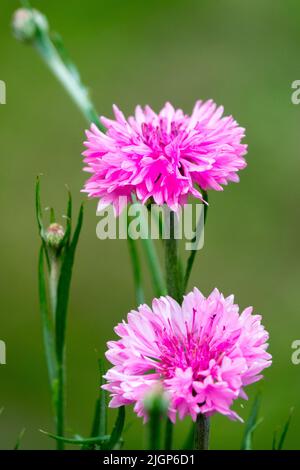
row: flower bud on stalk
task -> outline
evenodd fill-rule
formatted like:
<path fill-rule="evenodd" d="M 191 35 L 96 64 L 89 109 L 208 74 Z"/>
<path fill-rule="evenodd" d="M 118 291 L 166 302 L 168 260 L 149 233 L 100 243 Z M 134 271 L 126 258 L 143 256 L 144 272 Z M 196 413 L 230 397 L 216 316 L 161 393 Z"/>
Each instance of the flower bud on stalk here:
<path fill-rule="evenodd" d="M 49 278 L 50 296 L 53 314 L 54 315 L 56 311 L 57 301 L 57 290 L 58 284 L 61 268 L 61 253 L 63 248 L 64 242 L 64 237 L 65 233 L 64 229 L 60 224 L 56 223 L 52 223 L 47 229 L 45 233 L 45 242 L 48 249 L 49 258 L 50 264 L 50 274 Z"/>
<path fill-rule="evenodd" d="M 157 384 L 146 396 L 144 400 L 144 405 L 145 409 L 149 416 L 154 415 L 160 417 L 166 415 L 168 410 L 169 405 L 169 401 L 161 385 Z"/>
<path fill-rule="evenodd" d="M 45 235 L 46 241 L 47 246 L 53 251 L 57 252 L 58 251 L 62 248 L 62 245 L 65 233 L 64 229 L 60 224 L 56 223 L 52 223 L 48 228 Z"/>
<path fill-rule="evenodd" d="M 165 392 L 160 384 L 156 384 L 152 389 L 146 396 L 144 400 L 144 407 L 146 414 L 149 419 L 148 430 L 149 445 L 148 446 L 149 450 L 159 450 L 161 447 L 161 425 L 163 420 L 167 415 L 168 410 L 169 406 L 169 401 Z"/>
<path fill-rule="evenodd" d="M 32 9 L 32 10 L 25 8 L 21 8 L 15 11 L 13 18 L 12 23 L 13 32 L 16 38 L 22 42 L 31 43 L 35 38 L 38 31 L 48 32 L 48 23 L 46 17 L 36 10 Z"/>

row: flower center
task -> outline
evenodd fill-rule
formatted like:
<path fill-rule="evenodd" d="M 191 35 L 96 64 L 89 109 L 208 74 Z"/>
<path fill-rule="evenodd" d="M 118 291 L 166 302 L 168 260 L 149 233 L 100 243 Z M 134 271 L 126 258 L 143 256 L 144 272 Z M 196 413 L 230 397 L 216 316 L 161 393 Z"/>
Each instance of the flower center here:
<path fill-rule="evenodd" d="M 164 151 L 165 147 L 173 141 L 179 134 L 182 130 L 182 122 L 178 121 L 174 121 L 170 122 L 165 118 L 160 118 L 158 122 L 148 123 L 144 122 L 142 125 L 142 133 L 143 139 L 145 144 L 149 145 L 153 149 L 159 151 L 159 152 Z"/>
<path fill-rule="evenodd" d="M 208 338 L 200 340 L 199 338 L 195 338 L 191 333 L 187 337 L 169 336 L 164 336 L 161 343 L 159 343 L 160 350 L 161 352 L 159 364 L 157 368 L 163 374 L 165 378 L 170 378 L 174 376 L 176 368 L 180 368 L 184 370 L 191 367 L 193 371 L 195 380 L 198 379 L 201 372 L 207 369 L 209 365 L 209 362 L 212 357 L 207 340 Z"/>

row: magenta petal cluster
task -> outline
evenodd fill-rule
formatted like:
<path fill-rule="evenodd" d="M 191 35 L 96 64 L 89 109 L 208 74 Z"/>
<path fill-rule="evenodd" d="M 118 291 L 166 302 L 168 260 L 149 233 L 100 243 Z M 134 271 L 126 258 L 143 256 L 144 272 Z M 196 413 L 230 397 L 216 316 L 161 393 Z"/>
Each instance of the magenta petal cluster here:
<path fill-rule="evenodd" d="M 172 297 L 162 297 L 153 301 L 152 308 L 142 304 L 137 311 L 131 311 L 126 322 L 119 323 L 115 330 L 120 339 L 108 343 L 107 359 L 114 365 L 105 376 L 107 383 L 102 387 L 111 393 L 110 407 L 133 404 L 137 414 L 147 419 L 144 407 L 144 398 L 160 384 L 169 399 L 169 417 L 174 423 L 178 414 L 180 420 L 189 414 L 194 421 L 200 412 L 209 416 L 217 412 L 236 420 L 239 416 L 230 408 L 237 397 L 247 398 L 243 387 L 260 379 L 262 370 L 271 365 L 271 356 L 267 351 L 268 334 L 261 323 L 261 316 L 252 314 L 252 308 L 248 307 L 240 315 L 238 305 L 234 304 L 234 296 L 225 298 L 216 288 L 206 299 L 196 287 L 192 292 L 185 296 L 181 307 Z"/>
<path fill-rule="evenodd" d="M 239 182 L 237 172 L 247 166 L 244 157 L 247 151 L 247 146 L 241 142 L 245 132 L 231 116 L 223 117 L 223 106 L 218 107 L 211 99 L 205 102 L 197 101 L 191 116 L 185 115 L 181 109 L 176 109 L 168 102 L 157 115 L 148 105 L 143 109 L 137 105 L 134 117 L 125 118 L 122 112 L 114 105 L 115 121 L 102 117 L 101 121 L 107 129 L 107 134 L 103 133 L 93 124 L 87 133 L 86 149 L 83 153 L 86 166 L 84 170 L 93 174 L 86 183 L 83 191 L 91 197 L 99 198 L 100 209 L 112 203 L 118 215 L 134 193 L 138 200 L 144 203 L 150 199 L 159 205 L 166 204 L 175 211 L 186 202 L 189 194 L 202 199 L 201 190 L 213 189 L 219 190 L 230 181 Z"/>

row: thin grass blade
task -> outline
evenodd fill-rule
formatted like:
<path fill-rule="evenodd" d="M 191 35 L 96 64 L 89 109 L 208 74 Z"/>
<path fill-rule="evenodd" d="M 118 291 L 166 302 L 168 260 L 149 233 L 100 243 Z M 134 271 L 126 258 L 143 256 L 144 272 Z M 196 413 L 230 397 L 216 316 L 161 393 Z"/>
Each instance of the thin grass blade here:
<path fill-rule="evenodd" d="M 244 435 L 241 447 L 242 450 L 252 450 L 252 442 L 253 434 L 258 425 L 263 421 L 259 420 L 258 417 L 260 407 L 261 403 L 261 394 L 258 394 L 255 399 L 248 419 L 245 426 L 246 426 Z"/>

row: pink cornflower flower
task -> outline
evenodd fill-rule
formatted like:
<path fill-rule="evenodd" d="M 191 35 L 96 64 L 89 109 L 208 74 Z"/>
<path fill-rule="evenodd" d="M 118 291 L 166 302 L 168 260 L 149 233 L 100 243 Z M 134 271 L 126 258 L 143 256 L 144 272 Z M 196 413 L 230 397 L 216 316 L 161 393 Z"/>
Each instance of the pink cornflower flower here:
<path fill-rule="evenodd" d="M 108 342 L 107 359 L 114 365 L 105 376 L 107 383 L 102 387 L 111 393 L 110 408 L 134 403 L 134 409 L 137 414 L 147 419 L 144 403 L 144 399 L 158 384 L 162 387 L 169 400 L 168 416 L 175 423 L 177 412 L 180 420 L 189 414 L 194 421 L 200 412 L 209 416 L 217 412 L 235 420 L 240 417 L 230 408 L 237 397 L 247 398 L 243 387 L 259 380 L 261 371 L 271 365 L 271 356 L 267 351 L 268 334 L 261 324 L 261 316 L 252 314 L 252 308 L 248 307 L 240 315 L 238 305 L 234 304 L 234 296 L 225 298 L 216 288 L 206 299 L 196 287 L 192 292 L 185 296 L 181 307 L 172 297 L 162 297 L 153 301 L 152 308 L 142 304 L 137 311 L 130 311 L 127 322 L 123 321 L 114 329 L 121 339 Z"/>
<path fill-rule="evenodd" d="M 138 105 L 135 111 L 135 116 L 126 120 L 122 112 L 114 105 L 115 121 L 102 117 L 101 121 L 107 129 L 106 135 L 92 123 L 90 130 L 86 131 L 87 141 L 84 143 L 87 149 L 83 153 L 86 166 L 84 170 L 93 174 L 87 181 L 83 190 L 91 197 L 99 198 L 99 210 L 112 203 L 116 212 L 120 213 L 133 194 L 143 203 L 150 200 L 160 205 L 166 203 L 171 209 L 176 211 L 178 207 L 186 202 L 189 194 L 202 200 L 201 190 L 213 189 L 218 191 L 230 181 L 239 182 L 237 172 L 247 165 L 243 157 L 247 151 L 247 146 L 241 142 L 245 132 L 231 116 L 223 117 L 223 106 L 217 107 L 213 100 L 204 102 L 197 100 L 191 116 L 185 115 L 181 109 L 176 110 L 168 102 L 157 115 L 148 105 L 143 109 Z"/>

